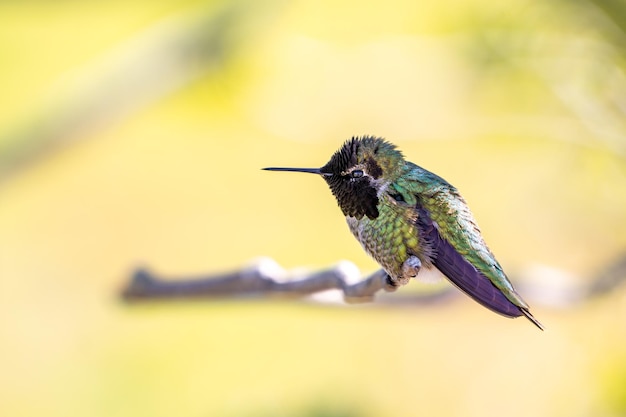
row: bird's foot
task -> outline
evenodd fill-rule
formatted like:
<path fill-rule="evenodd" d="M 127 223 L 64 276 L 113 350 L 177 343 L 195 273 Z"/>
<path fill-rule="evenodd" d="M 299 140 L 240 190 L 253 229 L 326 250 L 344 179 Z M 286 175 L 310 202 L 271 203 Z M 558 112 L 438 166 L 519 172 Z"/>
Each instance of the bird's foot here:
<path fill-rule="evenodd" d="M 405 285 L 411 278 L 416 278 L 422 266 L 422 264 L 418 257 L 412 255 L 402 264 L 402 271 L 403 279 L 406 279 Z"/>
<path fill-rule="evenodd" d="M 393 292 L 397 290 L 400 286 L 400 284 L 396 281 L 389 275 L 387 274 L 386 278 L 385 279 L 385 283 L 384 290 L 387 292 Z"/>
<path fill-rule="evenodd" d="M 415 278 L 418 274 L 420 270 L 422 265 L 420 259 L 413 255 L 406 259 L 402 265 L 401 275 L 398 277 L 393 277 L 388 274 L 385 280 L 386 285 L 385 286 L 386 291 L 394 291 L 398 288 L 407 284 L 408 284 L 411 278 Z"/>

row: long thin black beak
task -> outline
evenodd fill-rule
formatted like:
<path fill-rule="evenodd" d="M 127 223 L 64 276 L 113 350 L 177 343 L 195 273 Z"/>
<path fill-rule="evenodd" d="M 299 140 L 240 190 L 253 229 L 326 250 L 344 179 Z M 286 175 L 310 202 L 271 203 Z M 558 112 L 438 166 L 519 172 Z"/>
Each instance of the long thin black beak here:
<path fill-rule="evenodd" d="M 294 172 L 300 172 L 316 174 L 320 175 L 324 175 L 326 176 L 331 174 L 321 172 L 320 168 L 297 168 L 275 167 L 266 167 L 268 168 L 263 168 L 263 170 L 272 171 Z"/>

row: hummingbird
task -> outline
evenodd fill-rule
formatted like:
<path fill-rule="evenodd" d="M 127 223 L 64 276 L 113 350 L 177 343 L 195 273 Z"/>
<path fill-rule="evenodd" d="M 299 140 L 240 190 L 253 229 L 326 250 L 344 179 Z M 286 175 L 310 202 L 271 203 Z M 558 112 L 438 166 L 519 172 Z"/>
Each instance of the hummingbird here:
<path fill-rule="evenodd" d="M 395 287 L 407 284 L 411 278 L 416 278 L 422 268 L 436 268 L 456 287 L 486 308 L 509 318 L 524 316 L 543 331 L 543 326 L 530 312 L 527 304 L 516 291 L 482 237 L 481 232 L 466 202 L 455 187 L 439 176 L 407 160 L 396 146 L 382 138 L 371 136 L 355 137 L 345 142 L 322 168 L 262 168 L 269 171 L 284 171 L 310 173 L 320 175 L 328 185 L 347 221 L 350 230 L 366 251 L 386 271 L 388 284 Z"/>

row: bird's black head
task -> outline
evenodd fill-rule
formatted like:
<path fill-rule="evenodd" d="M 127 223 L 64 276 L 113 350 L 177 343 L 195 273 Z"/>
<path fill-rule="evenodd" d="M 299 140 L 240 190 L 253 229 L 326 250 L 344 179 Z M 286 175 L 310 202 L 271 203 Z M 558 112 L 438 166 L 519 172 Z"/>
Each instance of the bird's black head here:
<path fill-rule="evenodd" d="M 334 153 L 329 162 L 319 170 L 323 175 L 344 214 L 359 219 L 365 215 L 371 219 L 378 217 L 378 189 L 372 180 L 379 180 L 383 174 L 380 166 L 373 157 L 363 160 L 363 141 L 367 139 L 375 139 L 368 137 L 360 138 L 354 137 L 344 143 L 342 147 Z"/>
<path fill-rule="evenodd" d="M 387 186 L 390 180 L 385 171 L 394 169 L 398 160 L 402 160 L 402 155 L 393 145 L 380 138 L 369 136 L 362 137 L 353 137 L 344 143 L 342 147 L 334 153 L 329 162 L 320 169 L 282 168 L 265 168 L 268 170 L 293 171 L 315 173 L 322 175 L 336 198 L 344 215 L 361 219 L 364 215 L 373 220 L 378 217 L 379 190 Z"/>

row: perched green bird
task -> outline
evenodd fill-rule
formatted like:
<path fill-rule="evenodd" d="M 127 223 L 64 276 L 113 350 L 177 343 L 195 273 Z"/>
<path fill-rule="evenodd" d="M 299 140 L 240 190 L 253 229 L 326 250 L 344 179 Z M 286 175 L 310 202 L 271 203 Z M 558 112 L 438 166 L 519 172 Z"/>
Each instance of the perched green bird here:
<path fill-rule="evenodd" d="M 329 186 L 347 220 L 350 229 L 365 249 L 382 267 L 388 275 L 388 282 L 395 286 L 403 285 L 417 276 L 421 268 L 436 268 L 462 291 L 487 308 L 507 317 L 525 316 L 541 330 L 544 326 L 529 312 L 529 307 L 515 290 L 498 262 L 487 246 L 468 206 L 455 187 L 442 178 L 404 159 L 402 153 L 392 144 L 379 137 L 365 136 L 350 139 L 333 155 L 328 163 L 320 168 L 263 168 L 272 171 L 290 171 L 320 174 Z"/>

